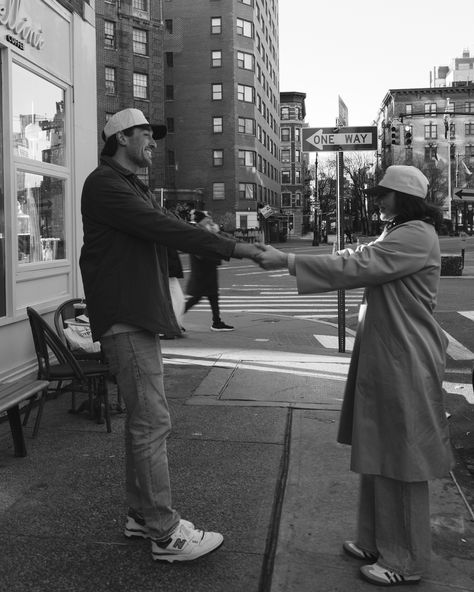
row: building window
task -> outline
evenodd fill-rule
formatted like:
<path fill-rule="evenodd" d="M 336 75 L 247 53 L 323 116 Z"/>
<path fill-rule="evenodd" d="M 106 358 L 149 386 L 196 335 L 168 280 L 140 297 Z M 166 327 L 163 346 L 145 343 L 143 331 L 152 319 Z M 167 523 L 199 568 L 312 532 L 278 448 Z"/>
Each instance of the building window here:
<path fill-rule="evenodd" d="M 254 87 L 240 84 L 238 84 L 238 100 L 246 102 L 254 103 L 255 101 L 255 91 Z"/>
<path fill-rule="evenodd" d="M 438 161 L 437 148 L 437 146 L 426 146 L 425 149 L 425 162 L 429 162 Z"/>
<path fill-rule="evenodd" d="M 255 135 L 255 126 L 256 124 L 254 119 L 253 118 L 249 118 L 239 117 L 238 120 L 238 132 L 251 135 Z"/>
<path fill-rule="evenodd" d="M 299 149 L 295 149 L 295 161 L 296 163 L 300 163 L 301 161 L 301 151 Z"/>
<path fill-rule="evenodd" d="M 426 116 L 436 116 L 437 112 L 437 107 L 436 103 L 425 103 L 424 108 L 425 117 Z"/>
<path fill-rule="evenodd" d="M 212 199 L 215 200 L 224 200 L 225 198 L 225 184 L 222 182 L 214 182 L 212 186 Z"/>
<path fill-rule="evenodd" d="M 285 163 L 289 163 L 290 161 L 290 149 L 282 149 L 281 152 L 281 162 Z"/>
<path fill-rule="evenodd" d="M 245 4 L 249 6 L 253 6 L 253 0 L 239 0 L 239 2 Z"/>
<path fill-rule="evenodd" d="M 212 100 L 222 100 L 223 96 L 223 85 L 220 83 L 214 83 L 216 84 L 212 84 Z"/>
<path fill-rule="evenodd" d="M 299 143 L 300 141 L 301 143 L 301 128 L 296 127 L 294 130 L 295 138 L 295 142 Z"/>
<path fill-rule="evenodd" d="M 104 22 L 104 47 L 110 49 L 115 49 L 116 43 L 115 22 L 106 20 Z"/>
<path fill-rule="evenodd" d="M 141 11 L 148 11 L 148 0 L 132 0 L 132 8 Z"/>
<path fill-rule="evenodd" d="M 468 122 L 470 123 L 465 123 L 465 136 L 474 135 L 474 122 Z"/>
<path fill-rule="evenodd" d="M 13 164 L 15 168 L 16 184 L 16 224 L 12 229 L 9 224 L 10 232 L 16 233 L 18 251 L 17 258 L 20 267 L 29 263 L 47 262 L 66 258 L 65 230 L 66 226 L 66 197 L 67 175 L 65 167 L 68 160 L 65 153 L 66 139 L 66 111 L 65 94 L 63 89 L 14 63 L 12 63 L 12 126 L 15 131 L 13 139 Z M 0 313 L 2 317 L 5 313 L 5 296 L 2 286 L 0 294 Z M 0 284 L 4 283 L 4 252 L 2 251 Z M 49 165 L 56 165 L 57 171 L 51 173 Z M 34 105 L 34 110 L 26 110 L 25 105 Z M 0 231 L 3 231 L 3 216 L 0 222 Z M 0 204 L 0 210 L 3 206 L 3 200 Z M 13 196 L 12 206 L 15 200 Z"/>
<path fill-rule="evenodd" d="M 241 182 L 243 183 L 239 183 L 239 199 L 252 200 L 256 200 L 256 184 L 252 183 L 247 183 Z"/>
<path fill-rule="evenodd" d="M 166 64 L 167 67 L 173 67 L 174 65 L 174 56 L 173 52 L 165 52 Z"/>
<path fill-rule="evenodd" d="M 175 154 L 174 150 L 168 150 L 167 153 L 167 164 L 170 166 L 175 166 Z"/>
<path fill-rule="evenodd" d="M 170 34 L 174 33 L 173 32 L 173 20 L 171 19 L 165 19 L 165 31 Z"/>
<path fill-rule="evenodd" d="M 280 133 L 282 142 L 289 142 L 290 140 L 290 128 L 281 128 Z"/>
<path fill-rule="evenodd" d="M 167 132 L 169 133 L 173 133 L 175 131 L 174 122 L 174 118 L 167 118 L 166 121 Z"/>
<path fill-rule="evenodd" d="M 116 73 L 115 68 L 109 67 L 105 67 L 105 84 L 106 94 L 112 95 L 116 95 Z"/>
<path fill-rule="evenodd" d="M 430 123 L 424 126 L 424 137 L 426 140 L 433 139 L 437 139 L 438 135 L 437 134 L 437 124 L 435 123 Z"/>
<path fill-rule="evenodd" d="M 212 157 L 213 166 L 215 167 L 219 167 L 223 166 L 224 162 L 224 154 L 223 150 L 219 149 L 217 150 L 213 150 Z"/>
<path fill-rule="evenodd" d="M 301 205 L 301 194 L 300 192 L 296 192 L 294 196 L 293 202 L 293 206 L 296 207 L 300 207 Z"/>
<path fill-rule="evenodd" d="M 239 215 L 239 228 L 242 230 L 247 230 L 248 228 L 248 215 Z"/>
<path fill-rule="evenodd" d="M 133 97 L 137 99 L 148 99 L 148 75 L 139 73 L 133 73 Z"/>
<path fill-rule="evenodd" d="M 255 65 L 255 60 L 254 55 L 246 52 L 238 51 L 237 54 L 237 63 L 240 68 L 249 70 L 254 71 Z"/>
<path fill-rule="evenodd" d="M 412 115 L 412 104 L 406 104 L 405 107 L 405 114 L 408 115 Z"/>
<path fill-rule="evenodd" d="M 468 113 L 474 113 L 474 102 L 465 102 L 465 112 Z"/>
<path fill-rule="evenodd" d="M 133 53 L 139 55 L 143 55 L 148 56 L 148 33 L 146 30 L 138 29 L 133 28 Z"/>
<path fill-rule="evenodd" d="M 173 100 L 174 98 L 174 86 L 172 85 L 166 85 L 165 88 L 165 99 L 168 100 Z"/>
<path fill-rule="evenodd" d="M 211 66 L 214 67 L 221 67 L 222 65 L 222 51 L 220 50 L 213 50 L 211 53 Z"/>
<path fill-rule="evenodd" d="M 217 134 L 218 133 L 222 133 L 223 131 L 223 118 L 221 117 L 213 117 L 212 122 L 213 129 L 213 133 Z"/>
<path fill-rule="evenodd" d="M 253 23 L 249 21 L 243 19 L 237 18 L 237 32 L 238 34 L 246 37 L 253 38 Z"/>
<path fill-rule="evenodd" d="M 284 191 L 281 195 L 282 203 L 282 207 L 291 207 L 291 193 L 285 192 Z"/>
<path fill-rule="evenodd" d="M 222 32 L 222 21 L 221 17 L 212 17 L 211 20 L 211 34 L 221 34 Z"/>
<path fill-rule="evenodd" d="M 284 120 L 289 120 L 290 118 L 290 108 L 288 107 L 281 107 L 281 119 Z"/>
<path fill-rule="evenodd" d="M 465 148 L 465 156 L 470 162 L 473 158 L 474 160 L 474 145 L 466 145 Z"/>
<path fill-rule="evenodd" d="M 301 182 L 301 172 L 299 170 L 295 170 L 295 184 L 300 184 Z"/>
<path fill-rule="evenodd" d="M 282 184 L 289 184 L 290 182 L 290 170 L 282 170 L 281 173 L 281 180 Z"/>
<path fill-rule="evenodd" d="M 241 166 L 252 167 L 256 167 L 256 152 L 248 150 L 238 150 L 238 164 Z"/>

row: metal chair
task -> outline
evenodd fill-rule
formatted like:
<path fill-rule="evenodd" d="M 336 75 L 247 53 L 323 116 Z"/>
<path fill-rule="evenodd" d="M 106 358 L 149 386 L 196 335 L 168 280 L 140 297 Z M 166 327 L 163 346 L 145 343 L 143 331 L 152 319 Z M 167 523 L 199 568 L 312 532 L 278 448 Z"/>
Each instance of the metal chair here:
<path fill-rule="evenodd" d="M 107 378 L 109 374 L 109 368 L 105 363 L 95 360 L 81 360 L 77 359 L 43 318 L 32 307 L 26 307 L 33 338 L 38 364 L 38 378 L 52 382 L 58 382 L 57 394 L 65 391 L 78 392 L 86 392 L 88 396 L 89 409 L 90 415 L 94 417 L 94 409 L 96 407 L 97 423 L 102 423 L 102 407 L 104 411 L 105 421 L 107 428 L 107 432 L 111 432 L 110 412 L 108 399 Z M 51 351 L 57 361 L 53 363 L 50 357 Z M 61 385 L 66 382 L 66 387 Z"/>
<path fill-rule="evenodd" d="M 88 352 L 81 350 L 71 349 L 65 333 L 66 321 L 75 317 L 76 310 L 74 305 L 79 304 L 86 305 L 86 301 L 81 298 L 72 298 L 59 305 L 54 314 L 54 323 L 57 333 L 61 340 L 70 350 L 76 359 L 81 360 L 94 360 L 105 364 L 106 361 L 102 351 L 94 352 Z M 119 413 L 125 412 L 119 391 L 117 386 L 116 404 L 112 405 L 113 409 Z M 72 411 L 76 412 L 74 397 L 73 394 Z M 116 384 L 115 378 L 109 375 L 109 380 Z"/>

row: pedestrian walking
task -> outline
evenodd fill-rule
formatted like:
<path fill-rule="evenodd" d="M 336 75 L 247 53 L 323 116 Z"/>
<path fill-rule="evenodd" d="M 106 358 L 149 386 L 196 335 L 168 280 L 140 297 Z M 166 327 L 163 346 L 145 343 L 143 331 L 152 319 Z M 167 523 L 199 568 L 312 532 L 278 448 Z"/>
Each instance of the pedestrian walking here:
<path fill-rule="evenodd" d="M 267 270 L 286 265 L 296 278 L 299 293 L 318 293 L 339 289 L 366 288 L 366 302 L 362 307 L 345 392 L 338 437 L 339 442 L 351 445 L 351 470 L 361 474 L 360 496 L 356 539 L 342 544 L 346 554 L 369 563 L 360 568 L 362 577 L 372 584 L 387 586 L 418 583 L 429 566 L 431 552 L 428 480 L 446 476 L 453 465 L 442 387 L 447 340 L 433 316 L 440 275 L 440 248 L 435 226 L 440 220 L 439 211 L 426 201 L 428 181 L 419 169 L 412 166 L 390 166 L 378 186 L 370 191 L 375 197 L 385 229 L 374 242 L 328 256 L 295 255 L 283 253 L 263 244 L 259 263 Z"/>
<path fill-rule="evenodd" d="M 207 258 L 192 254 L 190 256 L 191 271 L 190 278 L 187 284 L 186 291 L 190 298 L 186 301 L 185 308 L 185 312 L 200 302 L 203 297 L 207 297 L 211 307 L 212 315 L 212 323 L 210 327 L 211 331 L 233 331 L 235 327 L 225 324 L 220 317 L 218 275 L 218 268 L 221 264 L 221 260 L 214 258 Z M 219 227 L 213 220 L 210 214 L 206 211 L 194 210 L 191 214 L 191 221 L 206 231 L 213 233 L 219 233 Z"/>
<path fill-rule="evenodd" d="M 222 534 L 196 529 L 192 523 L 182 519 L 172 505 L 166 441 L 170 431 L 170 417 L 163 385 L 163 365 L 158 334 L 180 334 L 173 312 L 168 280 L 167 247 L 206 256 L 226 259 L 255 256 L 257 248 L 195 227 L 166 213 L 137 174 L 140 169 L 150 166 L 156 142 L 167 134 L 165 125 L 151 126 L 142 112 L 136 109 L 125 109 L 111 116 L 103 130 L 104 145 L 99 166 L 86 178 L 82 195 L 82 212 L 84 236 L 80 265 L 90 321 L 93 340 L 99 340 L 126 406 L 125 442 L 126 462 L 126 491 L 129 508 L 125 528 L 126 536 L 150 539 L 153 559 L 172 562 L 192 560 L 218 548 L 223 542 Z"/>

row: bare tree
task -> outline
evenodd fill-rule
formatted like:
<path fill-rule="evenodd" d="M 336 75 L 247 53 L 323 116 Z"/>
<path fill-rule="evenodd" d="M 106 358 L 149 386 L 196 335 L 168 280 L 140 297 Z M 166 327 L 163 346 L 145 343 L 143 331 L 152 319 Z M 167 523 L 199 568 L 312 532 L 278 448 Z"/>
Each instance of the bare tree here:
<path fill-rule="evenodd" d="M 360 231 L 364 234 L 369 234 L 369 214 L 367 210 L 367 200 L 364 191 L 368 186 L 370 173 L 374 166 L 374 157 L 372 153 L 362 152 L 354 152 L 344 155 L 344 170 L 349 182 L 347 189 L 347 194 L 349 198 L 349 205 L 347 214 L 351 217 L 354 230 Z"/>

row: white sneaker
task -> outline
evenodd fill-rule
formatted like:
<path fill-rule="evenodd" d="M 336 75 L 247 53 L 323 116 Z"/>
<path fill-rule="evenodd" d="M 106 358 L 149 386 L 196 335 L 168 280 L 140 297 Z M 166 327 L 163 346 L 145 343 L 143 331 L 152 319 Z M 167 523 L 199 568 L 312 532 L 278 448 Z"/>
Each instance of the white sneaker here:
<path fill-rule="evenodd" d="M 190 527 L 181 520 L 176 529 L 166 541 L 157 541 L 152 538 L 152 556 L 154 560 L 162 560 L 170 562 L 179 561 L 190 561 L 209 553 L 218 548 L 223 542 L 223 537 L 220 533 L 208 532 Z"/>
<path fill-rule="evenodd" d="M 370 583 L 380 586 L 414 585 L 419 584 L 421 580 L 421 576 L 405 576 L 395 571 L 382 567 L 377 563 L 370 565 L 366 565 L 360 568 L 361 576 Z"/>

